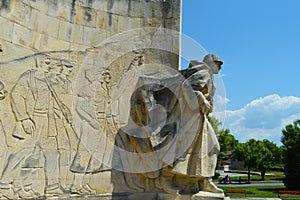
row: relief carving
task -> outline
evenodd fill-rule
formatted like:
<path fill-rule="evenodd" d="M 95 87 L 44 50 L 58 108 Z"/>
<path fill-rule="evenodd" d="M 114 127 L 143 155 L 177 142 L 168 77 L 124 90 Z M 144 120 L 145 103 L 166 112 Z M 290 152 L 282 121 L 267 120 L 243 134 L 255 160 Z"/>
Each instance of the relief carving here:
<path fill-rule="evenodd" d="M 6 132 L 4 128 L 3 124 L 0 117 L 0 137 L 2 138 L 0 144 L 0 168 L 1 172 L 3 169 L 3 165 L 6 160 L 7 152 L 7 148 L 8 146 L 6 138 Z M 5 90 L 5 86 L 3 82 L 1 80 L 0 83 L 0 101 L 5 99 L 7 95 L 7 91 Z M 0 52 L 2 51 L 1 48 L 1 44 L 0 47 Z"/>
<path fill-rule="evenodd" d="M 63 186 L 67 187 L 66 179 L 71 158 L 70 133 L 72 129 L 66 128 L 72 124 L 71 114 L 67 104 L 61 101 L 61 99 L 68 99 L 61 96 L 65 95 L 70 98 L 71 86 L 68 76 L 72 71 L 72 67 L 47 55 L 39 55 L 36 59 L 36 68 L 31 69 L 22 73 L 10 92 L 10 100 L 13 113 L 16 120 L 16 124 L 12 135 L 18 139 L 17 145 L 10 150 L 1 178 L 1 188 L 7 190 L 3 192 L 3 196 L 9 199 L 18 198 L 22 198 L 37 197 L 41 195 L 31 187 L 38 168 L 43 168 L 44 177 L 45 183 L 44 192 L 46 196 L 54 196 L 66 194 L 68 188 L 64 188 L 61 183 L 66 184 Z"/>
<path fill-rule="evenodd" d="M 114 199 L 114 193 L 118 195 L 123 192 L 161 192 L 160 170 L 145 165 L 146 172 L 139 173 L 123 171 L 127 157 L 117 153 L 122 150 L 121 135 L 122 130 L 129 131 L 131 135 L 143 133 L 145 137 L 151 135 L 150 140 L 132 137 L 123 137 L 128 144 L 124 144 L 124 149 L 131 153 L 152 152 L 154 146 L 159 145 L 161 119 L 166 115 L 156 117 L 156 113 L 163 110 L 150 87 L 142 87 L 135 93 L 136 85 L 141 84 L 140 77 L 144 75 L 139 69 L 146 63 L 157 62 L 177 70 L 180 34 L 174 32 L 179 29 L 181 1 L 177 0 L 168 6 L 169 12 L 164 12 L 165 5 L 158 1 L 125 1 L 103 0 L 99 1 L 87 0 L 71 0 L 54 1 L 18 0 L 2 1 L 0 20 L 5 27 L 0 33 L 0 132 L 2 139 L 0 143 L 0 199 L 79 199 L 83 198 L 100 199 L 107 194 L 108 198 Z M 141 163 L 155 161 L 156 156 L 152 154 L 147 157 L 139 157 L 127 166 L 135 165 L 133 169 Z M 140 128 L 127 126 L 128 118 Z M 146 129 L 139 132 L 146 123 Z M 166 18 L 167 13 L 173 14 Z M 120 199 L 127 199 L 121 195 Z M 145 158 L 150 160 L 143 162 Z"/>
<path fill-rule="evenodd" d="M 4 89 L 5 87 L 4 83 L 0 81 L 0 100 L 3 100 L 7 95 L 7 91 Z"/>
<path fill-rule="evenodd" d="M 77 151 L 73 160 L 71 168 L 71 171 L 75 173 L 75 177 L 71 193 L 78 194 L 95 194 L 96 192 L 91 186 L 89 182 L 93 174 L 109 170 L 111 169 L 111 156 L 113 148 L 112 147 L 114 139 L 112 128 L 112 117 L 110 113 L 110 104 L 111 100 L 110 95 L 110 75 L 108 70 L 104 69 L 87 69 L 85 72 L 85 78 L 89 84 L 82 86 L 80 94 L 78 94 L 76 105 L 76 113 L 79 117 L 80 135 Z M 99 94 L 99 100 L 94 99 L 95 93 Z M 98 81 L 100 76 L 100 82 Z"/>
<path fill-rule="evenodd" d="M 215 90 L 213 75 L 219 72 L 222 62 L 214 55 L 210 55 L 202 61 L 191 61 L 188 69 L 180 71 L 164 69 L 159 66 L 145 64 L 147 56 L 147 52 L 132 52 L 124 68 L 126 72 L 117 83 L 112 81 L 112 72 L 109 67 L 102 67 L 95 65 L 83 69 L 83 80 L 77 94 L 74 94 L 72 74 L 77 69 L 68 61 L 44 54 L 37 55 L 35 59 L 35 66 L 20 75 L 9 93 L 9 99 L 5 99 L 7 93 L 4 89 L 4 84 L 0 81 L 0 100 L 9 100 L 12 113 L 15 119 L 12 132 L 7 133 L 0 119 L 0 133 L 5 140 L 2 140 L 0 191 L 3 198 L 7 199 L 64 197 L 99 194 L 98 188 L 92 180 L 104 173 L 108 174 L 113 185 L 112 195 L 127 192 L 134 194 L 146 192 L 151 193 L 157 192 L 174 195 L 183 193 L 190 194 L 195 194 L 201 191 L 223 194 L 223 192 L 208 180 L 214 173 L 216 158 L 219 148 L 215 134 L 207 118 L 213 107 L 213 98 Z M 11 134 L 15 141 L 15 145 L 9 147 L 6 141 L 7 134 Z M 41 184 L 42 191 L 36 188 L 36 184 Z M 122 120 L 118 120 L 121 114 L 125 115 Z M 107 178 L 99 181 L 108 182 Z M 128 117 L 126 113 L 128 108 Z"/>

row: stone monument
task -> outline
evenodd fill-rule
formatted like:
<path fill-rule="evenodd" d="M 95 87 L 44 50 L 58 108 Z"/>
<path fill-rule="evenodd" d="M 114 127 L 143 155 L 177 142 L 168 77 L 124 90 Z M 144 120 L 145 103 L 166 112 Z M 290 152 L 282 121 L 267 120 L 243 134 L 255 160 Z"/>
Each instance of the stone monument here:
<path fill-rule="evenodd" d="M 213 176 L 219 147 L 215 134 L 207 118 L 213 107 L 214 84 L 213 75 L 221 69 L 222 61 L 216 56 L 210 53 L 201 61 L 192 60 L 186 70 L 179 71 L 181 16 L 181 0 L 63 0 L 59 1 L 7 0 L 0 3 L 0 57 L 0 131 L 2 138 L 0 153 L 0 191 L 1 199 L 22 199 L 51 198 L 74 199 L 83 197 L 92 199 L 224 199 L 224 193 L 208 180 Z"/>

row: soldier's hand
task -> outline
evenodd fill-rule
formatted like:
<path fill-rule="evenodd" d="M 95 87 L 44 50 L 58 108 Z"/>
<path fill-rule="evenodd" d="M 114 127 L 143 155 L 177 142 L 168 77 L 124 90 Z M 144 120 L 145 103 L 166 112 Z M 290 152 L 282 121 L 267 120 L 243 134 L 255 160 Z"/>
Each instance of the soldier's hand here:
<path fill-rule="evenodd" d="M 67 121 L 67 123 L 72 124 L 72 115 L 69 109 L 65 109 L 64 111 L 64 115 Z"/>
<path fill-rule="evenodd" d="M 66 105 L 62 104 L 63 108 L 63 114 L 68 124 L 72 124 L 73 118 L 72 120 L 72 115 L 70 110 Z"/>
<path fill-rule="evenodd" d="M 208 100 L 207 102 L 206 98 L 200 106 L 200 109 L 203 114 L 207 114 L 211 112 L 213 108 L 212 107 L 212 106 Z"/>
<path fill-rule="evenodd" d="M 33 135 L 35 130 L 35 126 L 34 122 L 30 119 L 26 119 L 21 122 L 22 124 L 23 130 L 28 134 Z"/>

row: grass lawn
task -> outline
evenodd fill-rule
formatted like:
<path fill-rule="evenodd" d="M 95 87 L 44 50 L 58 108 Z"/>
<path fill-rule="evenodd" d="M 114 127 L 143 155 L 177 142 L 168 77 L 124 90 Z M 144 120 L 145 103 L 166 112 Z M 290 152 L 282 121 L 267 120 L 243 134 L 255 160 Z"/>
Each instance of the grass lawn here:
<path fill-rule="evenodd" d="M 269 181 L 278 180 L 282 181 L 285 177 L 284 173 L 283 172 L 275 171 L 268 171 L 266 175 L 265 176 L 265 181 Z M 240 177 L 242 182 L 247 181 L 248 177 L 247 176 L 247 172 L 245 171 L 233 171 L 231 172 L 242 173 L 244 174 L 244 176 L 236 177 L 230 177 L 231 179 L 231 181 L 239 181 L 239 179 Z M 251 174 L 251 178 L 250 176 L 251 181 L 261 181 L 261 176 L 256 174 Z"/>
<path fill-rule="evenodd" d="M 246 186 L 240 187 L 232 187 L 232 185 L 229 187 L 219 185 L 218 187 L 222 188 L 226 194 L 226 190 L 246 190 L 246 198 L 278 198 L 278 190 L 282 189 L 286 189 L 285 186 L 254 186 L 244 187 Z M 284 173 L 280 171 L 274 171 L 276 170 L 272 171 L 268 171 L 266 175 L 265 176 L 265 182 L 276 181 L 282 181 L 285 177 Z M 244 176 L 236 177 L 230 177 L 232 181 L 236 182 L 240 180 L 243 182 L 246 182 L 248 178 L 245 171 L 236 171 L 234 172 L 239 172 L 244 174 Z M 251 181 L 261 181 L 261 176 L 253 173 L 250 177 Z M 231 198 L 245 198 L 244 194 L 240 194 L 236 193 L 238 194 L 231 194 L 225 195 L 230 197 Z M 292 197 L 285 197 L 280 199 L 298 199 L 300 200 L 300 196 L 296 197 L 290 196 Z"/>
<path fill-rule="evenodd" d="M 278 198 L 278 190 L 283 189 L 285 189 L 285 186 L 268 186 L 250 187 L 226 187 L 218 186 L 221 188 L 226 192 L 227 188 L 229 190 L 246 190 L 246 198 Z M 244 198 L 244 194 L 229 194 L 225 196 L 229 196 L 231 198 Z M 280 197 L 283 199 L 300 199 L 299 195 L 298 197 L 283 197 L 285 198 Z"/>
<path fill-rule="evenodd" d="M 280 180 L 282 180 L 286 177 L 282 174 L 275 174 L 271 175 L 266 175 L 265 177 L 265 181 Z M 251 178 L 250 176 L 251 181 L 259 181 L 261 180 L 261 176 L 259 175 L 251 175 Z M 246 176 L 241 176 L 240 179 L 241 177 L 241 181 L 247 181 L 248 179 L 248 177 Z M 239 179 L 239 177 L 231 177 L 231 181 L 238 181 Z"/>
<path fill-rule="evenodd" d="M 285 186 L 269 186 L 251 187 L 226 187 L 218 186 L 221 188 L 226 192 L 227 188 L 229 190 L 246 190 L 247 194 L 246 195 L 247 198 L 257 197 L 266 198 L 277 198 L 278 196 L 278 194 L 277 193 L 279 189 L 285 189 Z M 240 198 L 244 197 L 244 194 L 228 194 L 227 196 L 231 197 L 232 198 Z"/>

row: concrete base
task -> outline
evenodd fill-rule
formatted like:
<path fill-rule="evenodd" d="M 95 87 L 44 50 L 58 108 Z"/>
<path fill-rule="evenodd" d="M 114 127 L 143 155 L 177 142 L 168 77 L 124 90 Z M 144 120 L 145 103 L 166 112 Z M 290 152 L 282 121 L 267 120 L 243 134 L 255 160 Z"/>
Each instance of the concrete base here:
<path fill-rule="evenodd" d="M 225 197 L 224 193 L 214 193 L 202 191 L 198 192 L 200 193 L 194 194 L 191 198 L 191 200 L 209 200 L 207 199 L 212 200 L 222 200 L 226 199 L 226 200 L 230 199 L 229 197 Z"/>
<path fill-rule="evenodd" d="M 72 195 L 61 197 L 58 199 L 75 200 L 83 199 L 90 200 L 230 200 L 230 198 L 228 197 L 224 197 L 224 193 L 218 194 L 206 192 L 199 192 L 199 193 L 192 195 L 181 195 L 161 193 L 145 193 L 123 194 L 102 194 L 94 195 L 82 196 Z M 49 198 L 43 197 L 45 198 L 39 198 L 42 199 L 47 199 Z M 54 199 L 52 198 L 54 197 L 50 198 L 49 199 Z"/>

